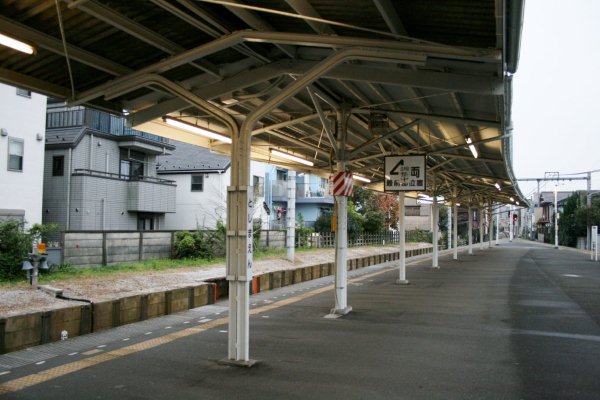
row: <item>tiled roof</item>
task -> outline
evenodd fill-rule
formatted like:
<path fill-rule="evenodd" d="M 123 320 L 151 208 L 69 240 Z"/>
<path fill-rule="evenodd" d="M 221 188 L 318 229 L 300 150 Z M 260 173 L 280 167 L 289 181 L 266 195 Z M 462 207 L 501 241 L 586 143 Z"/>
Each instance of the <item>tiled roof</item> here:
<path fill-rule="evenodd" d="M 67 145 L 70 147 L 78 142 L 80 137 L 85 133 L 86 128 L 81 126 L 76 127 L 49 129 L 46 130 L 45 141 L 46 139 L 46 145 Z"/>
<path fill-rule="evenodd" d="M 225 171 L 230 165 L 230 158 L 225 156 L 214 154 L 209 149 L 177 141 L 171 140 L 170 144 L 175 145 L 175 150 L 173 150 L 171 155 L 162 155 L 157 157 L 157 173 L 173 173 L 193 171 Z"/>

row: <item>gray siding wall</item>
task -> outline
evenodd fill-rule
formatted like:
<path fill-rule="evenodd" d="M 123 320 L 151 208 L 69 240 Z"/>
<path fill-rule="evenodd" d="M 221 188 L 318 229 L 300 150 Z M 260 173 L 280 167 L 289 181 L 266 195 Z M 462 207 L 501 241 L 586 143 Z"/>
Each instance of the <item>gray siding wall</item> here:
<path fill-rule="evenodd" d="M 59 224 L 64 229 L 66 229 L 67 217 L 67 203 L 69 167 L 69 153 L 68 149 L 60 149 L 58 150 L 49 150 L 45 151 L 44 170 L 43 196 L 42 211 L 42 221 L 44 224 L 53 223 Z M 53 156 L 64 156 L 64 171 L 63 176 L 52 176 L 52 172 Z"/>
<path fill-rule="evenodd" d="M 120 156 L 118 143 L 112 140 L 95 136 L 94 137 L 93 142 L 92 159 L 92 169 L 94 170 L 117 174 L 119 173 Z M 108 157 L 108 170 L 106 167 Z"/>
<path fill-rule="evenodd" d="M 73 150 L 73 169 L 89 169 L 89 157 L 90 135 L 84 135 L 84 136 Z"/>
<path fill-rule="evenodd" d="M 176 186 L 152 183 L 140 181 L 132 181 L 128 183 L 128 209 L 133 211 L 148 212 L 167 212 L 174 213 L 176 210 L 175 195 Z"/>
<path fill-rule="evenodd" d="M 71 230 L 137 230 L 137 214 L 128 212 L 127 207 L 127 187 L 128 181 L 89 176 L 72 176 L 71 197 L 72 201 Z"/>

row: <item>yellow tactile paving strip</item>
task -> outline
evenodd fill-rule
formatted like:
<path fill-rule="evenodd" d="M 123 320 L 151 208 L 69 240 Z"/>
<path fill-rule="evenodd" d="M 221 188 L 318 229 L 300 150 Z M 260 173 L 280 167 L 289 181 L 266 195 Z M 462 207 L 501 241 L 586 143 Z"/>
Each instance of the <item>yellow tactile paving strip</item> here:
<path fill-rule="evenodd" d="M 182 338 L 208 330 L 228 323 L 228 318 L 221 318 L 204 323 L 199 326 L 189 328 L 156 338 L 151 339 L 119 349 L 89 357 L 83 360 L 76 361 L 16 379 L 0 384 L 0 396 L 6 394 L 22 390 L 32 386 L 52 380 L 99 364 L 162 345 L 173 341 Z M 282 300 L 250 310 L 250 315 L 255 315 L 298 302 L 310 297 L 332 290 L 333 286 L 329 285 L 324 287 L 313 290 Z M 349 283 L 363 280 L 391 271 L 387 268 L 382 270 L 360 276 L 349 280 Z"/>

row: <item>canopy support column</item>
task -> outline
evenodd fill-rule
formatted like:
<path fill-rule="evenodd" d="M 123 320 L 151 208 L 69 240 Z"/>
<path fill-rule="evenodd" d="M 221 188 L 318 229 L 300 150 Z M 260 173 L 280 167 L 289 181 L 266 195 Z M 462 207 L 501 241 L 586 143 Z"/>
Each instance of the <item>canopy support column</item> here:
<path fill-rule="evenodd" d="M 493 232 L 493 216 L 492 199 L 488 200 L 488 211 L 487 215 L 488 223 L 488 236 L 489 248 L 493 247 L 492 246 Z"/>
<path fill-rule="evenodd" d="M 456 260 L 458 259 L 458 217 L 457 219 L 458 213 L 458 207 L 456 201 L 453 201 L 452 207 L 453 215 L 453 259 Z"/>
<path fill-rule="evenodd" d="M 287 217 L 287 257 L 289 261 L 294 261 L 295 253 L 295 222 L 296 184 L 296 172 L 292 170 L 288 170 L 288 176 L 287 189 L 288 193 L 287 200 L 287 211 L 286 215 Z"/>
<path fill-rule="evenodd" d="M 434 173 L 433 178 L 433 191 L 432 214 L 432 232 L 433 230 L 432 239 L 433 250 L 432 263 L 432 268 L 439 269 L 438 254 L 438 237 L 439 225 L 438 227 L 439 213 L 437 199 L 436 176 Z"/>
<path fill-rule="evenodd" d="M 484 205 L 480 203 L 479 210 L 479 219 L 478 223 L 479 227 L 479 244 L 480 250 L 483 250 L 484 236 Z"/>
<path fill-rule="evenodd" d="M 469 226 L 467 228 L 468 232 L 469 240 L 468 254 L 471 255 L 473 254 L 473 208 L 471 208 L 471 204 L 469 204 L 469 206 L 467 210 L 469 212 L 468 221 Z"/>
<path fill-rule="evenodd" d="M 496 246 L 500 245 L 499 244 L 499 234 L 500 216 L 500 204 L 497 204 L 498 208 L 497 207 L 496 218 Z"/>
<path fill-rule="evenodd" d="M 347 303 L 347 248 L 348 244 L 347 225 L 347 196 L 335 196 L 335 200 L 337 208 L 336 229 L 335 272 L 335 305 L 330 314 L 343 315 L 347 314 L 353 309 Z M 337 112 L 337 151 L 338 157 L 337 172 L 345 172 L 346 168 L 346 159 L 345 147 L 347 132 L 347 122 L 349 115 L 349 109 L 343 106 L 341 111 Z"/>
<path fill-rule="evenodd" d="M 399 268 L 399 277 L 396 283 L 399 284 L 407 284 L 410 282 L 406 278 L 406 251 L 405 228 L 405 192 L 399 192 L 398 221 L 399 245 L 400 258 L 399 259 L 400 263 Z"/>

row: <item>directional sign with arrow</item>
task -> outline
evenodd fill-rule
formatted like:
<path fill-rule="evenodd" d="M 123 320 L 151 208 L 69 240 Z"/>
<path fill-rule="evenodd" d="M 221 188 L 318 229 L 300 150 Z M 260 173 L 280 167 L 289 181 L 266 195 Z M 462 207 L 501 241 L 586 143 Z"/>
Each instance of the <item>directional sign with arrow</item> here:
<path fill-rule="evenodd" d="M 384 162 L 385 179 L 384 184 L 384 190 L 392 192 L 407 191 L 424 191 L 426 188 L 426 155 L 411 155 L 409 156 L 391 156 L 385 157 Z"/>

